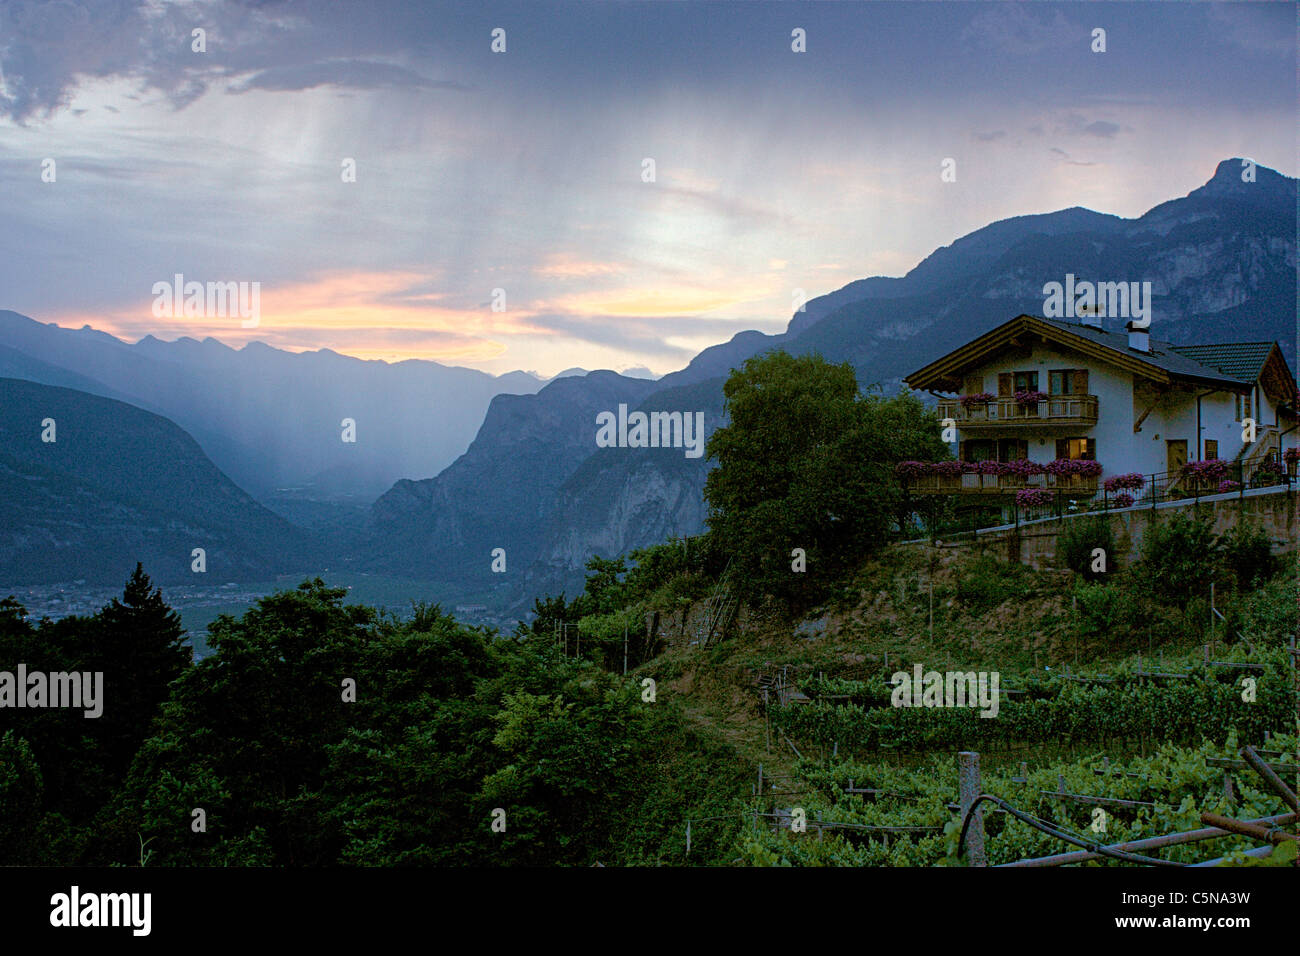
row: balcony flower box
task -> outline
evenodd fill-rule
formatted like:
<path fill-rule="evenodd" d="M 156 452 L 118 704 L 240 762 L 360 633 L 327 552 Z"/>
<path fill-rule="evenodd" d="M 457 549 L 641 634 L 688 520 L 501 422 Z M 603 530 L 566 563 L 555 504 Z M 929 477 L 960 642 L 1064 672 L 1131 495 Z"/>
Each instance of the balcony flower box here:
<path fill-rule="evenodd" d="M 970 410 L 978 406 L 985 406 L 996 399 L 996 396 L 990 393 L 984 392 L 982 393 L 976 393 L 960 396 L 958 400 L 964 409 Z"/>

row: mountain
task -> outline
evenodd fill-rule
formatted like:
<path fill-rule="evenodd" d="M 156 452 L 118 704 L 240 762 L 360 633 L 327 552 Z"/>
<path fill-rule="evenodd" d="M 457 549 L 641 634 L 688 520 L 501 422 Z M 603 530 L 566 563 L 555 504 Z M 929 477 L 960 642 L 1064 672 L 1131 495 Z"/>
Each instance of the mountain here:
<path fill-rule="evenodd" d="M 527 567 L 542 546 L 553 496 L 594 450 L 595 418 L 600 411 L 616 411 L 620 403 L 635 404 L 656 388 L 655 382 L 630 378 L 602 370 L 579 377 L 556 378 L 534 396 L 499 395 L 492 400 L 480 432 L 465 454 L 433 480 L 398 482 L 372 505 L 376 541 L 360 563 L 368 569 L 483 586 L 493 583 L 491 551 L 504 546 L 508 567 Z"/>
<path fill-rule="evenodd" d="M 776 347 L 852 364 L 860 382 L 896 391 L 904 375 L 1019 313 L 1042 314 L 1045 283 L 1072 273 L 1080 279 L 1152 282 L 1152 333 L 1175 343 L 1275 339 L 1296 369 L 1296 180 L 1257 166 L 1255 182 L 1242 182 L 1242 160 L 1220 162 L 1211 180 L 1187 196 L 1162 203 L 1134 220 L 1077 207 L 997 221 L 933 252 L 903 277 L 869 277 L 809 301 L 778 336 L 748 330 L 697 355 L 687 367 L 631 393 L 628 379 L 605 372 L 570 380 L 562 396 L 555 381 L 535 395 L 495 399 L 469 452 L 436 478 L 399 483 L 372 508 L 373 551 L 386 554 L 389 570 L 414 574 L 417 568 L 452 579 L 464 569 L 479 583 L 486 577 L 491 547 L 505 547 L 511 559 L 493 598 L 515 614 L 527 610 L 533 596 L 576 588 L 589 555 L 611 556 L 703 528 L 702 487 L 709 464 L 656 449 L 596 449 L 594 412 L 629 394 L 645 409 L 689 408 L 706 412 L 709 431 L 722 421 L 722 381 L 748 358 Z M 405 547 L 421 559 L 408 562 Z"/>
<path fill-rule="evenodd" d="M 169 420 L 130 405 L 80 391 L 0 377 L 0 584 L 17 585 L 84 579 L 91 584 L 121 584 L 140 560 L 155 580 L 167 584 L 270 580 L 274 575 L 319 567 L 321 556 L 313 539 L 254 501 L 215 466 L 192 437 Z M 190 569 L 194 548 L 206 550 L 206 572 L 203 576 Z M 42 440 L 51 419 L 54 441 Z"/>
<path fill-rule="evenodd" d="M 463 452 L 474 436 L 492 397 L 501 393 L 530 394 L 542 386 L 538 378 L 519 371 L 496 377 L 478 371 L 419 360 L 397 362 L 365 361 L 326 350 L 292 354 L 255 341 L 237 351 L 214 339 L 183 338 L 168 343 L 148 335 L 133 345 L 88 327 L 77 330 L 42 324 L 12 311 L 0 311 L 0 369 L 34 382 L 68 386 L 128 402 L 171 419 L 191 433 L 222 470 L 259 499 L 281 494 L 315 499 L 354 496 L 370 501 L 400 478 L 437 474 Z M 344 442 L 342 421 L 348 417 L 356 422 L 356 443 Z"/>

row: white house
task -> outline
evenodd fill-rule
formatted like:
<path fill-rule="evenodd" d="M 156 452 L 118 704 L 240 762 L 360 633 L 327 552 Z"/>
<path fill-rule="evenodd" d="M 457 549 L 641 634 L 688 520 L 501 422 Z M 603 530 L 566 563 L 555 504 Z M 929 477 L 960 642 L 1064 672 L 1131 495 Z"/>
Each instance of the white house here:
<path fill-rule="evenodd" d="M 1026 460 L 1042 465 L 1060 459 L 1087 459 L 1101 464 L 1101 475 L 1060 479 L 1085 496 L 1092 496 L 1107 476 L 1134 472 L 1175 483 L 1185 463 L 1213 459 L 1240 464 L 1247 481 L 1266 458 L 1282 462 L 1284 450 L 1297 448 L 1297 383 L 1276 342 L 1246 342 L 1177 346 L 1156 340 L 1130 323 L 1124 331 L 1107 331 L 1095 315 L 1075 322 L 1020 315 L 905 377 L 910 388 L 927 391 L 939 398 L 939 416 L 956 422 L 956 457 L 963 462 Z M 1026 486 L 1023 477 L 968 475 L 913 483 L 921 492 L 1007 494 Z"/>

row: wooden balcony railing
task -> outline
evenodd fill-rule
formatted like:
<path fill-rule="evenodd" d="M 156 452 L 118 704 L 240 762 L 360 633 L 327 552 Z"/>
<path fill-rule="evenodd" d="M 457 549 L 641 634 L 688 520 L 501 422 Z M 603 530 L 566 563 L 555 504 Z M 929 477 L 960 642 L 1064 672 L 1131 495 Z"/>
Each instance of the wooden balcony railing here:
<path fill-rule="evenodd" d="M 1098 419 L 1098 399 L 1096 395 L 1069 395 L 1065 396 L 1052 396 L 1037 403 L 1025 405 L 1010 397 L 998 398 L 986 403 L 965 407 L 957 400 L 943 399 L 938 404 L 939 418 L 953 418 L 959 427 L 1002 426 L 1023 424 L 1038 425 L 1065 425 L 1082 426 L 1095 425 Z"/>

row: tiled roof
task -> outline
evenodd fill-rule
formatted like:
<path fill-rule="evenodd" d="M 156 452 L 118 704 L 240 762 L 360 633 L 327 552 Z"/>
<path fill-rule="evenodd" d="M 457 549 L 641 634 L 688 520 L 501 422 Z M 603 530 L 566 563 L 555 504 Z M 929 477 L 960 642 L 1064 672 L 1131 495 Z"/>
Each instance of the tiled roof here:
<path fill-rule="evenodd" d="M 1150 353 L 1130 349 L 1128 331 L 1110 331 L 1063 320 L 1032 317 L 1041 321 L 1130 357 L 1162 369 L 1180 377 L 1231 384 L 1253 384 L 1271 343 L 1260 347 L 1264 349 L 1254 374 L 1242 375 L 1235 369 L 1222 368 L 1203 360 L 1199 355 L 1186 354 L 1191 350 L 1236 348 L 1248 346 L 1180 346 L 1150 338 Z"/>
<path fill-rule="evenodd" d="M 1254 383 L 1259 378 L 1265 362 L 1273 347 L 1273 342 L 1252 342 L 1248 343 L 1229 343 L 1202 345 L 1175 346 L 1173 350 L 1199 363 L 1219 370 L 1225 374 Z"/>

